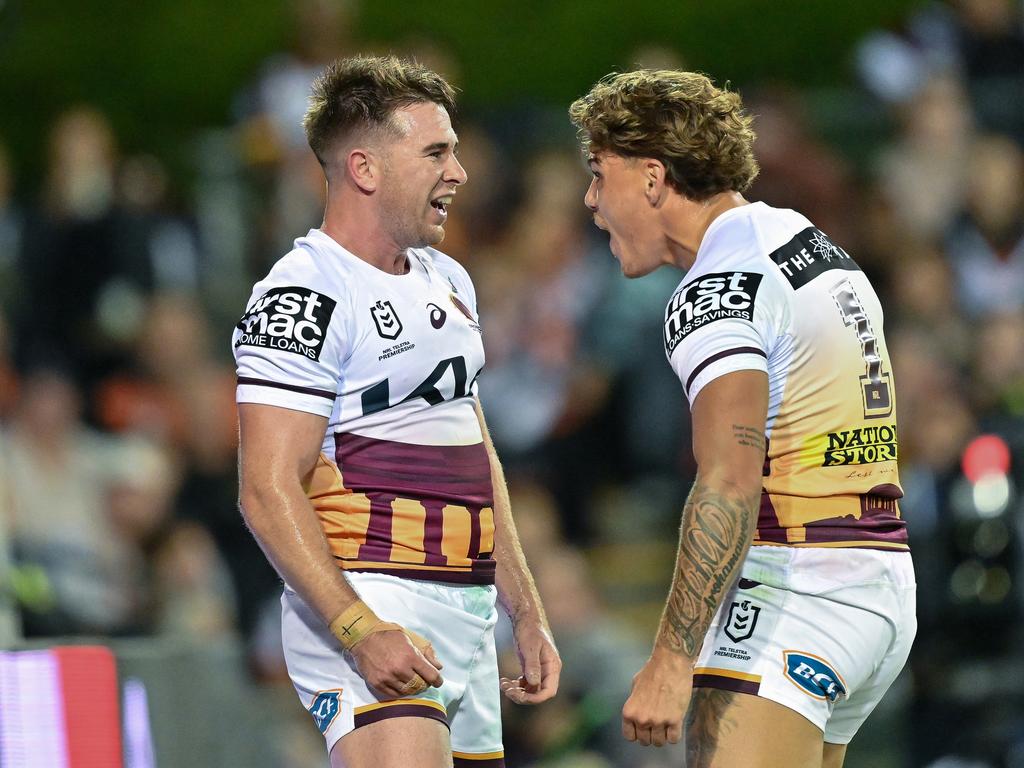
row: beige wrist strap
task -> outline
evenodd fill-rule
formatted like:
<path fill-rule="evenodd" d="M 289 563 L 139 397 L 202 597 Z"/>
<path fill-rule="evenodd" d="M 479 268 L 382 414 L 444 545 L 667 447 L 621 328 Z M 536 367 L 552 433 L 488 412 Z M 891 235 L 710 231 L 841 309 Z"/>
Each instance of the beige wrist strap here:
<path fill-rule="evenodd" d="M 402 629 L 397 625 L 383 621 L 361 600 L 357 600 L 330 623 L 329 627 L 331 632 L 339 641 L 346 650 L 350 650 L 372 633 L 380 631 Z"/>

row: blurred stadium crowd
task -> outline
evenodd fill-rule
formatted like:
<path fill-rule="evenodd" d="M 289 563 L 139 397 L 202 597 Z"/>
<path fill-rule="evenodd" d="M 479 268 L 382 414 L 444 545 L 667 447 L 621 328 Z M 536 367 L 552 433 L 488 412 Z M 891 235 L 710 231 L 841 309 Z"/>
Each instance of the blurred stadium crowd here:
<path fill-rule="evenodd" d="M 71 105 L 52 125 L 42 194 L 24 195 L 0 140 L 0 605 L 0 647 L 23 638 L 172 634 L 197 642 L 232 634 L 244 640 L 253 677 L 265 690 L 291 695 L 278 644 L 278 581 L 244 527 L 236 508 L 234 377 L 228 340 L 252 285 L 298 236 L 321 221 L 323 182 L 300 126 L 310 79 L 331 58 L 364 49 L 346 31 L 347 18 L 325 3 L 307 4 L 301 44 L 270 58 L 234 100 L 235 125 L 196 136 L 192 179 L 181 189 L 154 155 L 124 153 L 106 115 L 88 104 Z M 865 729 L 874 757 L 849 765 L 1024 767 L 1024 397 L 1024 24 L 1020 2 L 961 0 L 922 6 L 898 29 L 876 31 L 861 41 L 839 121 L 819 120 L 814 95 L 787 84 L 740 84 L 756 125 L 761 174 L 747 198 L 802 211 L 857 259 L 883 296 L 898 393 L 901 475 L 919 582 L 920 631 L 909 670 Z M 477 285 L 488 358 L 480 393 L 511 482 L 515 516 L 566 665 L 561 695 L 536 710 L 507 709 L 506 742 L 510 766 L 680 765 L 679 754 L 638 750 L 619 737 L 619 710 L 650 641 L 670 578 L 680 509 L 693 476 L 685 398 L 663 357 L 661 311 L 680 273 L 625 282 L 581 203 L 587 177 L 564 115 L 519 106 L 497 114 L 460 114 L 456 124 L 470 181 L 457 195 L 443 248 L 466 264 Z M 285 765 L 319 765 L 322 744 L 311 722 L 288 729 Z M 408 51 L 458 82 L 461 64 L 443 48 L 423 43 Z M 642 47 L 628 65 L 686 67 L 675 51 Z"/>

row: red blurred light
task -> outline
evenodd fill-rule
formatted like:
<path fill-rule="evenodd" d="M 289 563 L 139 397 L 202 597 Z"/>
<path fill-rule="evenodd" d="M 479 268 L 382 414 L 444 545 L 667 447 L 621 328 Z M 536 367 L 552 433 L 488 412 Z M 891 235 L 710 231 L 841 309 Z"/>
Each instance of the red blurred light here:
<path fill-rule="evenodd" d="M 973 484 L 983 477 L 990 474 L 1007 474 L 1011 464 L 1011 454 L 1007 444 L 1000 436 L 988 434 L 980 436 L 971 441 L 964 450 L 962 458 L 962 472 Z"/>

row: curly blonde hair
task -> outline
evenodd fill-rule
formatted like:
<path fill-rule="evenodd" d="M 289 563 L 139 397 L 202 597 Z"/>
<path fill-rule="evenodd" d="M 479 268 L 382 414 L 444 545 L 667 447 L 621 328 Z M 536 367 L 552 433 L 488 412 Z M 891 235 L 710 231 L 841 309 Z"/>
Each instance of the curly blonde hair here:
<path fill-rule="evenodd" d="M 701 201 L 725 191 L 744 192 L 760 172 L 753 153 L 754 132 L 739 95 L 717 87 L 704 74 L 669 70 L 639 70 L 625 73 L 613 73 L 603 78 L 585 95 L 572 103 L 568 113 L 587 151 L 607 151 L 626 157 L 650 157 L 664 162 L 669 185 L 688 198 Z"/>

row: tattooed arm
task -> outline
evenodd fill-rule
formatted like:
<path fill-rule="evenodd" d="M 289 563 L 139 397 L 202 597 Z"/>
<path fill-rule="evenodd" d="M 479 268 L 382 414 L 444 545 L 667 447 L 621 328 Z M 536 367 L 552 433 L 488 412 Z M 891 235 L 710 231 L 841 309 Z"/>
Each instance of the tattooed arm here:
<path fill-rule="evenodd" d="M 740 371 L 715 379 L 700 392 L 692 408 L 695 457 L 698 465 L 697 477 L 683 512 L 678 553 L 670 592 L 650 660 L 635 678 L 632 693 L 623 710 L 623 735 L 628 739 L 656 745 L 678 742 L 692 686 L 692 669 L 706 633 L 724 595 L 736 579 L 755 530 L 761 487 L 765 446 L 764 429 L 767 412 L 768 387 L 765 373 L 757 371 Z"/>

